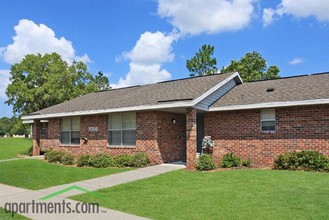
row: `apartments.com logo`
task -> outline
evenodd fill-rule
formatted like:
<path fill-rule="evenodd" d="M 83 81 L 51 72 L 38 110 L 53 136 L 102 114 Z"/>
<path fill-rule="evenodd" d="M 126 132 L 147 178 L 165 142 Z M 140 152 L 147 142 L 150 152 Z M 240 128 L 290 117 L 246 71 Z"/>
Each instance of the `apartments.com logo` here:
<path fill-rule="evenodd" d="M 92 192 L 75 185 L 59 191 L 58 191 L 40 198 L 38 199 L 42 201 L 37 201 L 33 200 L 30 202 L 9 202 L 5 203 L 5 213 L 11 213 L 13 217 L 16 213 L 25 214 L 62 214 L 60 213 L 68 214 L 72 213 L 81 214 L 99 213 L 100 211 L 98 203 L 85 203 L 79 202 L 73 203 L 63 200 L 60 202 L 44 202 L 47 200 L 71 190 L 78 190 L 87 193 L 94 195 L 92 196 L 100 197 L 94 192 Z"/>

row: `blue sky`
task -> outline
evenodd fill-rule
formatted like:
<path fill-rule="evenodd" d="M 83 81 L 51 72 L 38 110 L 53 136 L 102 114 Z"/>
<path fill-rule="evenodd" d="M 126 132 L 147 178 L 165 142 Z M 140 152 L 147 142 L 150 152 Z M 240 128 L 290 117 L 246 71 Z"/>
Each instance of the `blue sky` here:
<path fill-rule="evenodd" d="M 185 64 L 203 44 L 215 45 L 215 55 L 219 68 L 228 64 L 233 59 L 240 59 L 246 52 L 257 51 L 267 60 L 268 65 L 277 65 L 280 69 L 280 76 L 289 76 L 329 71 L 329 13 L 329 0 L 276 0 L 272 1 L 260 0 L 182 0 L 178 1 L 166 0 L 123 0 L 117 1 L 95 0 L 58 0 L 54 1 L 34 0 L 12 0 L 0 2 L 0 117 L 11 116 L 12 107 L 3 103 L 6 99 L 4 92 L 9 82 L 9 69 L 12 64 L 21 60 L 26 54 L 35 53 L 58 52 L 68 63 L 75 59 L 86 62 L 91 73 L 96 73 L 100 70 L 108 75 L 112 87 L 119 87 L 187 77 L 188 73 Z"/>

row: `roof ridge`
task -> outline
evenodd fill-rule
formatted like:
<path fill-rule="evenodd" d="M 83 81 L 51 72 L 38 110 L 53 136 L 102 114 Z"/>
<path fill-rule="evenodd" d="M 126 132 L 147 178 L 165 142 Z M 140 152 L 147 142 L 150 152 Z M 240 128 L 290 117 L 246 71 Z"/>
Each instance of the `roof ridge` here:
<path fill-rule="evenodd" d="M 207 75 L 199 76 L 187 77 L 185 78 L 175 79 L 163 81 L 158 82 L 154 83 L 144 84 L 140 85 L 136 85 L 125 87 L 116 88 L 104 90 L 98 91 L 95 93 L 103 92 L 112 91 L 116 90 L 132 88 L 137 87 L 141 87 L 155 85 L 165 83 L 179 81 L 187 80 L 191 79 L 207 77 L 211 76 L 220 75 L 228 74 L 232 74 L 235 72 L 231 72 L 229 73 L 219 73 Z"/>
<path fill-rule="evenodd" d="M 289 76 L 277 78 L 272 79 L 256 80 L 248 82 L 243 83 L 245 84 L 252 83 L 260 82 L 271 81 L 278 80 L 282 80 L 292 78 L 307 77 L 307 76 L 322 75 L 329 74 L 329 72 L 323 72 L 319 73 L 315 73 L 307 74 L 299 75 Z"/>
<path fill-rule="evenodd" d="M 206 75 L 198 76 L 192 76 L 184 78 L 170 80 L 162 81 L 155 83 L 156 84 L 171 82 L 175 81 L 179 81 L 192 79 L 199 78 L 208 77 L 217 75 L 232 74 L 235 72 L 231 72 L 229 73 L 218 73 Z"/>
<path fill-rule="evenodd" d="M 131 86 L 125 87 L 113 88 L 102 90 L 96 92 L 94 93 L 104 92 L 116 90 L 118 90 L 130 88 L 139 87 L 144 85 L 133 85 Z M 144 84 L 147 85 L 151 85 L 149 84 Z"/>

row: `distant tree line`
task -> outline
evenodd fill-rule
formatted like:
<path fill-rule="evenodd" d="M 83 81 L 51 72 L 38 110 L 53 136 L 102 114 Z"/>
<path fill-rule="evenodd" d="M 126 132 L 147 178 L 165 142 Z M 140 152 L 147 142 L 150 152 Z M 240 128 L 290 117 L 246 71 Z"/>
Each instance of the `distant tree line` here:
<path fill-rule="evenodd" d="M 0 136 L 9 135 L 9 136 L 16 135 L 27 135 L 31 133 L 30 125 L 23 124 L 21 119 L 16 117 L 9 118 L 7 117 L 4 117 L 0 118 Z"/>

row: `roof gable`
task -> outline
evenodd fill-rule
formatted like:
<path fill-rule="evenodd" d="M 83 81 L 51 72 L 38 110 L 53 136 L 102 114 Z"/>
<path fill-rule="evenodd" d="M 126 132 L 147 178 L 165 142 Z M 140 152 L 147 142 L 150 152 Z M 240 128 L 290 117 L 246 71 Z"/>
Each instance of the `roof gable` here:
<path fill-rule="evenodd" d="M 204 99 L 221 86 L 227 82 L 227 79 L 231 79 L 236 78 L 237 81 L 241 80 L 238 73 L 228 73 L 226 74 L 216 74 L 207 76 L 190 78 L 163 82 L 141 86 L 136 86 L 93 93 L 88 94 L 59 104 L 39 111 L 27 116 L 22 117 L 26 120 L 38 118 L 56 117 L 74 115 L 96 114 L 120 111 L 131 111 L 153 109 L 157 109 L 177 107 L 192 107 Z"/>

